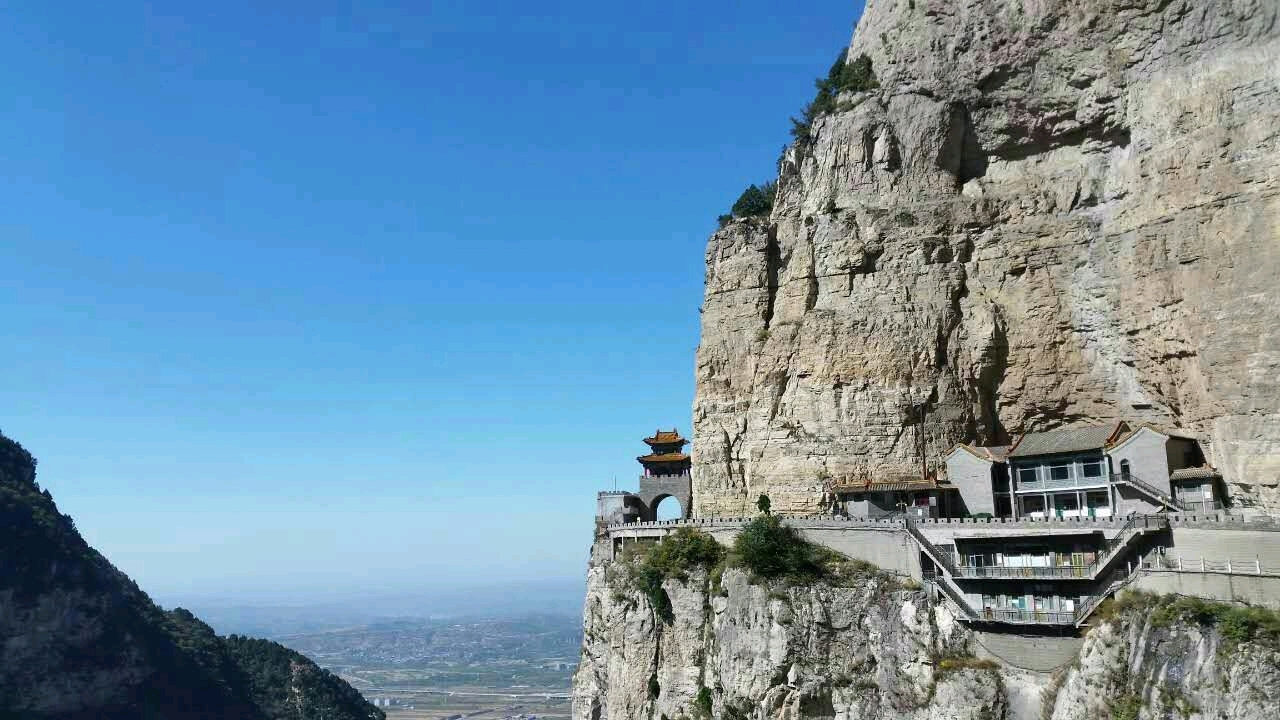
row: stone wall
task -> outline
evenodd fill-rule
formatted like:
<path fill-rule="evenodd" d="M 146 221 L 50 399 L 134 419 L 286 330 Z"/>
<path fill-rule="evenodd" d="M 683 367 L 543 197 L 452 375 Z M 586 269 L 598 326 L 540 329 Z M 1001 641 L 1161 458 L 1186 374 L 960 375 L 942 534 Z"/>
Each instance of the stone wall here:
<path fill-rule="evenodd" d="M 1131 589 L 1161 594 L 1177 594 L 1224 602 L 1234 602 L 1268 607 L 1280 610 L 1280 576 L 1252 575 L 1246 573 L 1194 572 L 1181 572 L 1173 570 L 1145 570 L 1130 585 Z"/>
<path fill-rule="evenodd" d="M 1147 428 L 1142 428 L 1131 438 L 1118 447 L 1108 451 L 1108 455 L 1111 459 L 1111 472 L 1116 475 L 1122 474 L 1122 462 L 1127 460 L 1132 474 L 1138 479 L 1158 489 L 1167 495 L 1172 495 L 1169 483 L 1169 475 L 1170 469 L 1168 456 L 1169 452 L 1166 447 L 1166 437 Z"/>
<path fill-rule="evenodd" d="M 993 463 L 975 456 L 969 452 L 961 449 L 952 453 L 947 459 L 947 481 L 957 487 L 966 512 L 970 515 L 985 513 L 995 516 L 995 509 L 992 482 Z"/>

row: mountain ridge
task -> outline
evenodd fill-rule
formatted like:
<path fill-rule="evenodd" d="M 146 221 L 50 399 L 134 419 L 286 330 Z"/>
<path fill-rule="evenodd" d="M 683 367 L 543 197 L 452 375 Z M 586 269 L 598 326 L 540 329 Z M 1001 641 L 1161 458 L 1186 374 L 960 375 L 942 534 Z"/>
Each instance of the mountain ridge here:
<path fill-rule="evenodd" d="M 252 720 L 304 720 L 322 711 L 335 720 L 382 720 L 386 715 L 363 699 L 353 688 L 303 656 L 273 642 L 232 635 L 223 638 L 185 609 L 163 611 L 129 578 L 83 540 L 70 517 L 59 512 L 50 494 L 36 483 L 36 459 L 18 443 L 0 433 L 0 648 L 0 717 L 40 720 L 198 720 L 221 718 Z"/>

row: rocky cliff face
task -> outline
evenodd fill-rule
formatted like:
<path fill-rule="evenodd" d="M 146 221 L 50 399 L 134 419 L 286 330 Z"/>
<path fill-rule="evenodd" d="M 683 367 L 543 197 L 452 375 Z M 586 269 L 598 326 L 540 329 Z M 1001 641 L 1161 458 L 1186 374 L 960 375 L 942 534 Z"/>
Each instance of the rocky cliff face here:
<path fill-rule="evenodd" d="M 869 720 L 893 718 L 944 720 L 1095 720 L 1099 718 L 1257 720 L 1270 716 L 1280 697 L 1280 654 L 1271 643 L 1230 644 L 1214 627 L 1181 620 L 1155 628 L 1150 612 L 1134 608 L 1091 630 L 1078 657 L 1051 673 L 1026 672 L 996 659 L 974 657 L 984 653 L 982 642 L 922 592 L 900 588 L 884 576 L 872 576 L 846 587 L 823 583 L 787 588 L 752 585 L 743 571 L 727 570 L 720 590 L 712 590 L 704 573 L 693 573 L 687 581 L 667 580 L 664 587 L 671 601 L 673 619 L 665 624 L 611 562 L 596 562 L 590 570 L 584 620 L 584 651 L 573 685 L 573 720 L 673 720 L 684 717 L 705 720 Z"/>
<path fill-rule="evenodd" d="M 881 87 L 840 96 L 837 111 L 814 122 L 810 139 L 791 147 L 781 160 L 777 199 L 771 217 L 734 221 L 711 237 L 706 254 L 706 287 L 694 414 L 694 511 L 701 515 L 738 515 L 766 491 L 781 512 L 806 512 L 820 506 L 824 482 L 917 475 L 956 442 L 1000 443 L 1015 433 L 1081 421 L 1123 418 L 1197 430 L 1237 496 L 1280 511 L 1280 140 L 1280 5 L 1273 0 L 869 0 L 849 53 L 869 55 Z"/>

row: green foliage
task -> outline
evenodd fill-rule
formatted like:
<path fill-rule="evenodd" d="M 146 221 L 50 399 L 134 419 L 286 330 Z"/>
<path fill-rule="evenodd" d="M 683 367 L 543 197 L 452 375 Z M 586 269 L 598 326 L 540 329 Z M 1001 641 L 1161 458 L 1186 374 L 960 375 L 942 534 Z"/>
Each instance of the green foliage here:
<path fill-rule="evenodd" d="M 940 658 L 936 664 L 941 674 L 967 669 L 984 670 L 996 670 L 1000 667 L 997 662 L 987 659 L 980 659 L 970 655 L 950 655 Z"/>
<path fill-rule="evenodd" d="M 820 78 L 815 81 L 817 92 L 815 97 L 804 109 L 800 118 L 791 118 L 793 126 L 791 132 L 795 139 L 803 142 L 809 139 L 813 121 L 821 116 L 838 110 L 836 99 L 841 92 L 861 92 L 877 88 L 879 84 L 872 68 L 872 62 L 866 54 L 860 55 L 851 62 L 847 62 L 847 50 L 842 50 L 825 78 Z"/>
<path fill-rule="evenodd" d="M 699 689 L 693 704 L 694 708 L 693 717 L 702 720 L 706 720 L 711 718 L 713 709 L 713 697 L 710 688 L 704 686 Z"/>
<path fill-rule="evenodd" d="M 725 554 L 725 548 L 710 535 L 692 528 L 679 528 L 652 547 L 648 553 L 646 564 L 653 566 L 666 577 L 672 577 L 682 580 L 686 579 L 689 571 L 698 566 L 709 567 L 719 562 Z"/>
<path fill-rule="evenodd" d="M 770 332 L 768 328 L 762 328 L 756 332 L 756 341 L 761 342 L 767 341 L 770 336 Z"/>
<path fill-rule="evenodd" d="M 730 223 L 733 219 L 733 214 L 722 214 L 717 217 L 718 228 L 723 228 Z"/>
<path fill-rule="evenodd" d="M 49 680 L 110 671 L 122 677 L 118 697 L 131 698 L 126 705 L 86 707 L 82 716 L 103 720 L 131 720 L 141 717 L 174 720 L 221 717 L 249 720 L 298 720 L 315 717 L 349 720 L 381 719 L 385 716 L 343 681 L 322 670 L 301 655 L 276 644 L 244 638 L 223 638 L 185 609 L 164 612 L 128 578 L 83 540 L 69 517 L 60 513 L 50 494 L 35 482 L 35 459 L 19 444 L 0 434 L 0 597 L 7 597 L 19 623 L 10 630 L 37 643 L 23 663 L 0 661 L 0 705 L 20 717 L 34 716 L 21 703 L 52 687 Z M 55 632 L 57 641 L 21 620 L 39 606 L 61 606 L 65 617 L 74 618 L 74 632 Z M 293 688 L 298 689 L 291 704 L 283 704 Z"/>
<path fill-rule="evenodd" d="M 1112 720 L 1137 720 L 1143 705 L 1141 696 L 1132 693 L 1111 699 L 1111 716 Z"/>
<path fill-rule="evenodd" d="M 648 680 L 647 688 L 650 698 L 656 698 L 659 696 L 661 689 L 656 673 L 650 676 Z"/>
<path fill-rule="evenodd" d="M 1257 640 L 1275 644 L 1280 643 L 1280 613 L 1262 607 L 1245 607 L 1204 600 L 1192 597 L 1178 597 L 1170 602 L 1166 597 L 1150 615 L 1152 626 L 1157 627 L 1167 627 L 1178 621 L 1192 621 L 1202 625 L 1216 627 L 1225 639 L 1234 644 Z"/>
<path fill-rule="evenodd" d="M 674 618 L 670 600 L 662 586 L 665 579 L 686 580 L 690 571 L 696 567 L 713 568 L 721 562 L 725 555 L 725 549 L 710 535 L 692 528 L 680 528 L 655 544 L 631 557 L 632 565 L 631 579 L 649 601 L 659 619 L 667 623 L 671 622 Z"/>
<path fill-rule="evenodd" d="M 731 218 L 740 218 L 764 216 L 768 215 L 772 210 L 776 193 L 776 184 L 773 180 L 759 186 L 752 184 L 741 194 L 731 207 Z"/>
<path fill-rule="evenodd" d="M 271 717 L 286 720 L 304 720 L 321 717 L 350 718 L 384 717 L 384 713 L 371 707 L 354 688 L 298 653 L 271 641 L 232 635 L 223 640 L 225 654 L 243 671 L 251 699 Z"/>
<path fill-rule="evenodd" d="M 1116 598 L 1103 603 L 1095 614 L 1097 620 L 1110 620 L 1124 614 L 1134 613 L 1148 616 L 1153 627 L 1160 629 L 1167 628 L 1179 623 L 1194 623 L 1215 628 L 1231 645 L 1254 641 L 1280 647 L 1280 612 L 1260 607 L 1242 606 L 1211 601 L 1189 596 L 1157 595 L 1141 592 L 1127 592 Z"/>
<path fill-rule="evenodd" d="M 746 524 L 736 538 L 733 549 L 733 559 L 758 577 L 768 579 L 783 577 L 798 581 L 811 580 L 824 575 L 826 555 L 823 549 L 804 540 L 791 528 L 784 525 L 776 515 L 761 515 Z"/>
<path fill-rule="evenodd" d="M 771 513 L 771 501 L 767 494 L 760 494 L 756 504 L 760 513 L 767 515 Z"/>

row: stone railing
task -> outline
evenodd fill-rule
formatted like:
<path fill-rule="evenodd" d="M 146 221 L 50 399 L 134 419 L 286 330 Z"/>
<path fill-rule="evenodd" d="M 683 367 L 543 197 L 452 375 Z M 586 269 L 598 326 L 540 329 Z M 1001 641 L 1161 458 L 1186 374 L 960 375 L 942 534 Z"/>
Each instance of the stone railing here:
<path fill-rule="evenodd" d="M 672 530 L 682 527 L 700 528 L 707 527 L 740 527 L 759 516 L 752 517 L 732 517 L 698 518 L 630 523 L 612 523 L 605 528 L 610 531 L 622 531 L 636 529 L 667 529 Z M 782 516 L 783 521 L 789 526 L 801 528 L 810 527 L 833 527 L 838 526 L 851 527 L 902 528 L 903 524 L 901 517 L 891 519 L 865 518 L 853 518 L 825 515 L 820 516 Z"/>
<path fill-rule="evenodd" d="M 1177 528 L 1182 527 L 1222 530 L 1239 530 L 1280 531 L 1280 518 L 1264 515 L 1246 516 L 1239 514 L 1218 511 L 1206 513 L 1192 512 L 1171 513 L 1167 516 L 1171 527 Z"/>

